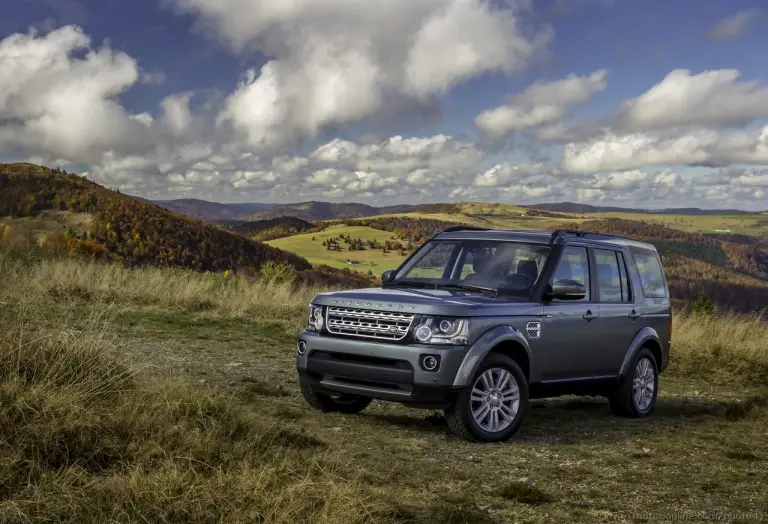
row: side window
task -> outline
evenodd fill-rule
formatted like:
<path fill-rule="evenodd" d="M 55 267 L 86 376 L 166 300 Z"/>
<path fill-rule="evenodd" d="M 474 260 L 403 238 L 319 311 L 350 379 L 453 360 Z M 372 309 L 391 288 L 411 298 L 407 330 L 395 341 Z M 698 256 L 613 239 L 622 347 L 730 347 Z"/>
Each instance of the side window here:
<path fill-rule="evenodd" d="M 568 246 L 564 250 L 559 261 L 552 279 L 552 283 L 562 279 L 567 279 L 574 280 L 581 283 L 586 287 L 587 293 L 585 297 L 582 301 L 591 301 L 590 292 L 589 265 L 587 251 L 585 247 Z"/>
<path fill-rule="evenodd" d="M 654 298 L 667 298 L 667 292 L 660 262 L 657 254 L 653 251 L 636 248 L 632 248 L 631 253 L 638 271 L 641 283 L 643 297 Z"/>
<path fill-rule="evenodd" d="M 628 298 L 626 286 L 626 272 L 622 273 L 623 264 L 621 264 L 619 258 L 621 254 L 613 250 L 595 249 L 594 251 L 598 284 L 599 302 L 626 302 Z"/>
<path fill-rule="evenodd" d="M 621 284 L 622 302 L 632 302 L 633 299 L 631 289 L 631 285 L 629 279 L 628 271 L 624 255 L 622 252 L 616 252 L 619 263 L 619 271 L 621 280 Z"/>

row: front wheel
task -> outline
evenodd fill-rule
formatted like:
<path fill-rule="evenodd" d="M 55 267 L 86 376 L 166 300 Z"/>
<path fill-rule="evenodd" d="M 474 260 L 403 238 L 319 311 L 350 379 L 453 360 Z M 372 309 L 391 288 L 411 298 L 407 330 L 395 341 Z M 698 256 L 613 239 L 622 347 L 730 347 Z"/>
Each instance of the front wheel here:
<path fill-rule="evenodd" d="M 337 412 L 351 414 L 359 413 L 367 407 L 371 402 L 371 398 L 358 395 L 345 394 L 341 393 L 334 396 L 317 391 L 310 383 L 300 377 L 300 388 L 303 396 L 309 405 L 318 410 L 326 412 Z"/>
<path fill-rule="evenodd" d="M 641 349 L 633 360 L 633 364 L 626 376 L 624 376 L 609 397 L 611 409 L 618 415 L 626 417 L 638 418 L 647 416 L 654 410 L 658 392 L 658 370 L 654 356 L 648 349 Z"/>
<path fill-rule="evenodd" d="M 486 357 L 475 374 L 470 387 L 461 392 L 453 405 L 444 412 L 452 432 L 469 441 L 493 442 L 506 440 L 516 433 L 523 421 L 528 406 L 529 394 L 527 381 L 521 368 L 515 361 L 503 355 L 492 353 Z"/>

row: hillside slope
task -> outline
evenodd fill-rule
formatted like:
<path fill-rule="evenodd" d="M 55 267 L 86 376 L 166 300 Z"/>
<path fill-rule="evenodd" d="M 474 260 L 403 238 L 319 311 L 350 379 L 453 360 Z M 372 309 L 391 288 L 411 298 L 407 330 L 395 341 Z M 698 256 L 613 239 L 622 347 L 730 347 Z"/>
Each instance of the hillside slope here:
<path fill-rule="evenodd" d="M 148 200 L 148 202 L 156 204 L 173 212 L 180 213 L 192 218 L 208 221 L 227 220 L 240 220 L 248 216 L 273 206 L 274 204 L 253 203 L 233 204 L 227 204 L 196 199 L 177 199 L 175 200 L 158 200 L 156 201 Z"/>
<path fill-rule="evenodd" d="M 325 220 L 339 218 L 371 216 L 380 213 L 377 208 L 365 204 L 353 203 L 333 203 L 312 201 L 292 204 L 277 205 L 250 215 L 249 219 L 254 221 L 265 220 L 288 216 L 299 218 L 306 221 Z"/>
<path fill-rule="evenodd" d="M 220 227 L 239 234 L 253 238 L 254 240 L 263 241 L 272 240 L 306 232 L 313 230 L 319 230 L 322 226 L 316 226 L 310 222 L 294 217 L 287 216 L 264 220 L 254 221 L 223 221 L 215 223 Z"/>
<path fill-rule="evenodd" d="M 183 267 L 203 271 L 220 271 L 237 268 L 259 268 L 267 261 L 285 262 L 300 270 L 310 269 L 311 265 L 303 258 L 199 221 L 169 211 L 156 205 L 109 190 L 82 177 L 31 164 L 0 164 L 0 216 L 34 216 L 46 210 L 56 210 L 91 214 L 93 218 L 85 234 L 70 232 L 65 239 L 70 252 L 88 254 L 96 258 L 119 260 L 128 265 L 150 265 Z"/>

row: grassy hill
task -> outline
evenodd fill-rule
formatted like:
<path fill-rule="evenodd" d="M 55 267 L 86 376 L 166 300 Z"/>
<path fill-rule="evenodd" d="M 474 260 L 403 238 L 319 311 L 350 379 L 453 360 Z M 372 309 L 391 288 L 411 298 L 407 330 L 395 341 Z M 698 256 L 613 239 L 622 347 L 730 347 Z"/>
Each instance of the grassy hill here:
<path fill-rule="evenodd" d="M 347 268 L 363 273 L 371 272 L 378 277 L 383 271 L 398 267 L 406 257 L 398 250 L 394 249 L 384 253 L 383 247 L 376 249 L 367 247 L 362 250 L 349 251 L 349 245 L 342 240 L 339 244 L 341 251 L 329 250 L 323 243 L 340 236 L 361 240 L 365 242 L 371 241 L 382 245 L 388 242 L 400 242 L 392 232 L 385 231 L 364 226 L 350 225 L 330 225 L 321 231 L 304 234 L 300 234 L 266 242 L 271 246 L 298 254 L 313 264 L 324 265 L 337 268 Z"/>

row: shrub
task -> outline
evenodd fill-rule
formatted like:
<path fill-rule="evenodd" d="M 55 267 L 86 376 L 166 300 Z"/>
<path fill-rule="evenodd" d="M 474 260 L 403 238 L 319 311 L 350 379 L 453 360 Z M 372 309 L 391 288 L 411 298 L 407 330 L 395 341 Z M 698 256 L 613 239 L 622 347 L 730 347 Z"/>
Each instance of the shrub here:
<path fill-rule="evenodd" d="M 270 260 L 263 264 L 260 270 L 260 276 L 263 280 L 277 284 L 282 283 L 289 283 L 295 281 L 297 274 L 295 267 L 284 262 L 278 262 Z"/>

